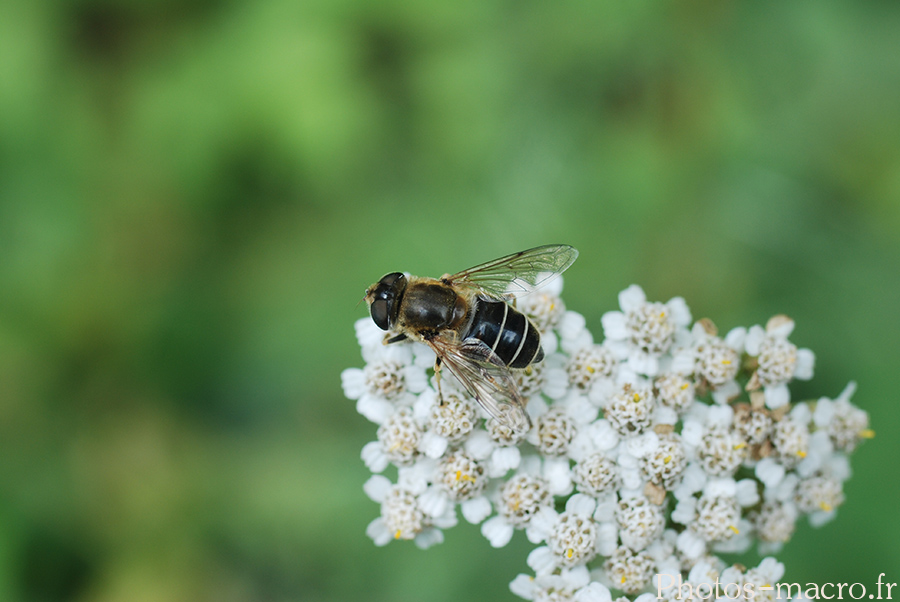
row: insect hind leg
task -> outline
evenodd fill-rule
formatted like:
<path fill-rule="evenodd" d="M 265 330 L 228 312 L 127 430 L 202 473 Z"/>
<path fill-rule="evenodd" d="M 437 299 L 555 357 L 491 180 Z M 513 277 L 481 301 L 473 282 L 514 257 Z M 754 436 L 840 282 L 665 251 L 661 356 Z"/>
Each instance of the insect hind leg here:
<path fill-rule="evenodd" d="M 439 405 L 443 407 L 444 403 L 441 388 L 441 358 L 437 356 L 434 366 L 434 370 L 437 392 Z"/>

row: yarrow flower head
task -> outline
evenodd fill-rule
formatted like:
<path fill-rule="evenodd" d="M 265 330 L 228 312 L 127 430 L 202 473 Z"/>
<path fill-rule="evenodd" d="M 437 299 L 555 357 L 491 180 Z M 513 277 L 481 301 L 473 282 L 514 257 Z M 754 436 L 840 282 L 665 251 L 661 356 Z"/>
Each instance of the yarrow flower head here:
<path fill-rule="evenodd" d="M 653 377 L 660 372 L 660 361 L 672 346 L 686 337 L 686 327 L 690 324 L 691 314 L 683 298 L 676 297 L 666 303 L 648 302 L 643 289 L 635 284 L 618 294 L 621 311 L 610 311 L 603 315 L 602 322 L 608 344 L 625 364 L 627 368 L 635 373 Z"/>
<path fill-rule="evenodd" d="M 795 322 L 779 314 L 762 326 L 736 327 L 722 334 L 708 318 L 694 322 L 683 298 L 652 302 L 636 284 L 619 293 L 619 309 L 602 314 L 604 337 L 595 338 L 582 315 L 568 308 L 562 299 L 562 279 L 549 286 L 517 299 L 516 306 L 540 333 L 544 357 L 510 373 L 532 423 L 527 431 L 489 417 L 453 376 L 443 376 L 439 395 L 433 369 L 435 353 L 420 342 L 392 340 L 367 317 L 355 325 L 365 366 L 342 372 L 344 393 L 375 426 L 375 438 L 363 447 L 361 458 L 373 474 L 363 489 L 380 507 L 366 532 L 378 546 L 409 539 L 422 548 L 440 543 L 460 517 L 478 526 L 491 547 L 504 548 L 520 530 L 535 547 L 525 560 L 532 573 L 515 576 L 510 591 L 523 599 L 589 602 L 650 602 L 659 590 L 663 599 L 680 600 L 663 576 L 695 586 L 731 583 L 731 594 L 747 584 L 775 583 L 785 568 L 771 556 L 752 569 L 726 563 L 725 556 L 757 545 L 761 554 L 779 553 L 803 517 L 816 527 L 833 519 L 845 499 L 844 486 L 850 474 L 847 456 L 872 434 L 867 413 L 852 403 L 855 382 L 834 397 L 793 401 L 789 386 L 813 376 L 814 354 L 791 341 Z"/>
<path fill-rule="evenodd" d="M 799 349 L 787 339 L 794 329 L 794 321 L 782 314 L 771 318 L 764 329 L 758 325 L 750 328 L 745 342 L 747 354 L 756 359 L 756 368 L 747 384 L 747 390 L 764 389 L 766 404 L 769 408 L 775 409 L 783 406 L 790 401 L 790 393 L 787 384 L 793 379 L 809 380 L 813 377 L 814 355 L 809 349 Z"/>

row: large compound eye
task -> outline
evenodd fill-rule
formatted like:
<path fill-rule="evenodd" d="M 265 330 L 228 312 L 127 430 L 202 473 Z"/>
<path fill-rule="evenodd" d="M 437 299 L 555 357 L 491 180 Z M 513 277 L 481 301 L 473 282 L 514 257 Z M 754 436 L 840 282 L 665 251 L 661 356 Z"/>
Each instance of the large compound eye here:
<path fill-rule="evenodd" d="M 373 320 L 381 330 L 389 330 L 393 323 L 397 321 L 401 298 L 406 287 L 407 280 L 402 273 L 396 272 L 384 276 L 373 288 L 366 293 L 366 299 L 371 298 L 370 311 Z"/>
<path fill-rule="evenodd" d="M 371 303 L 370 310 L 372 319 L 381 330 L 389 330 L 389 306 L 387 301 L 383 299 L 377 299 Z"/>

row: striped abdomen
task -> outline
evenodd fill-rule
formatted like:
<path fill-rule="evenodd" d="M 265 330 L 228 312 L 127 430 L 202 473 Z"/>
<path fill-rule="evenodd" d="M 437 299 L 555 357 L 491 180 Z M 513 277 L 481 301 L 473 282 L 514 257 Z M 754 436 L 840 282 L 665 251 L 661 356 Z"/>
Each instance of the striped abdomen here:
<path fill-rule="evenodd" d="M 487 344 L 509 368 L 525 368 L 530 364 L 542 360 L 544 355 L 540 343 L 540 334 L 527 318 L 504 302 L 488 301 L 479 298 L 471 325 L 462 338 L 475 337 Z"/>

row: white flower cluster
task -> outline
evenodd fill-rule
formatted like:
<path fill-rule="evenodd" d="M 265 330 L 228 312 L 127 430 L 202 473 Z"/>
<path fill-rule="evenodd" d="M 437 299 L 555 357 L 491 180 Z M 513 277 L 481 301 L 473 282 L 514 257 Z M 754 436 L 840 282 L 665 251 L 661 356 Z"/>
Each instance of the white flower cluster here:
<path fill-rule="evenodd" d="M 518 575 L 509 586 L 516 595 L 529 600 L 576 600 L 582 602 L 623 602 L 656 593 L 658 575 L 680 575 L 685 583 L 763 583 L 778 580 L 784 568 L 771 557 L 752 570 L 727 565 L 718 554 L 742 552 L 757 542 L 762 554 L 775 553 L 791 537 L 797 521 L 804 515 L 817 527 L 831 519 L 843 501 L 843 482 L 851 475 L 847 456 L 863 438 L 872 437 L 867 414 L 849 402 L 856 386 L 852 382 L 836 398 L 792 403 L 788 386 L 791 380 L 812 378 L 814 355 L 789 341 L 795 323 L 785 316 L 775 316 L 764 326 L 733 329 L 721 337 L 711 320 L 693 322 L 684 299 L 650 303 L 641 288 L 633 285 L 618 295 L 621 309 L 602 316 L 605 339 L 597 343 L 580 314 L 564 309 L 561 277 L 551 286 L 517 300 L 517 306 L 541 331 L 545 360 L 515 374 L 534 426 L 528 433 L 517 433 L 489 418 L 449 374 L 442 381 L 443 403 L 439 403 L 433 380 L 434 353 L 425 345 L 407 342 L 384 345 L 384 334 L 368 317 L 355 323 L 366 366 L 343 371 L 343 389 L 362 415 L 378 425 L 376 440 L 364 446 L 361 457 L 373 474 L 363 489 L 382 509 L 367 531 L 377 545 L 408 538 L 423 548 L 443 541 L 443 530 L 456 525 L 459 516 L 480 527 L 491 546 L 503 547 L 519 529 L 536 547 L 526 560 L 534 575 Z M 380 474 L 395 465 L 396 480 Z"/>

